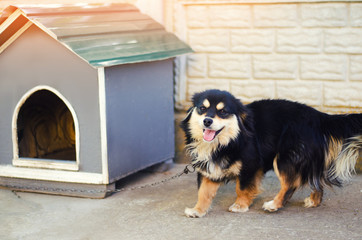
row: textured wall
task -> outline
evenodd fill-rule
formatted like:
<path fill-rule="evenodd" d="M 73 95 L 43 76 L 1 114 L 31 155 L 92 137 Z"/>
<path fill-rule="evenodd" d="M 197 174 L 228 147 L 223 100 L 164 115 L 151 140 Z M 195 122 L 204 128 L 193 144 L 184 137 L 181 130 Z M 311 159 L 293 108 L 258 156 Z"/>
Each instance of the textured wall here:
<path fill-rule="evenodd" d="M 181 109 L 186 109 L 190 103 L 190 98 L 194 92 L 209 88 L 218 88 L 228 90 L 247 102 L 263 98 L 285 98 L 303 102 L 328 112 L 362 112 L 362 1 L 326 1 L 302 0 L 296 1 L 278 0 L 153 0 L 152 5 L 146 0 L 105 0 L 101 2 L 127 2 L 136 4 L 155 18 L 162 14 L 159 21 L 165 18 L 163 22 L 168 30 L 172 31 L 192 46 L 196 53 L 178 61 L 176 72 L 178 76 L 176 82 L 176 106 Z M 30 3 L 71 3 L 78 2 L 73 0 L 1 0 L 0 10 L 9 4 Z M 83 2 L 99 2 L 99 0 L 87 0 Z M 163 14 L 155 10 L 164 8 Z"/>
<path fill-rule="evenodd" d="M 188 56 L 185 61 L 185 75 L 178 79 L 177 105 L 181 108 L 187 108 L 190 103 L 190 98 L 194 92 L 209 88 L 218 88 L 228 90 L 246 102 L 264 98 L 285 98 L 309 104 L 321 110 L 332 112 L 362 111 L 362 1 L 312 3 L 312 1 L 291 2 L 259 1 L 256 5 L 248 1 L 202 1 L 190 0 L 186 1 L 174 0 L 174 30 L 178 35 L 189 43 L 196 53 Z"/>

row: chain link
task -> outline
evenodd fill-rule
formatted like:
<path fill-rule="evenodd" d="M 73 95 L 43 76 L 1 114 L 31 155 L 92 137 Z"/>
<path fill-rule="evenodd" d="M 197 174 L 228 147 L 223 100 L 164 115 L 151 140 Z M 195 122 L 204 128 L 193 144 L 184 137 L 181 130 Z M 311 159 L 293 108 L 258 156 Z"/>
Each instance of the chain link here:
<path fill-rule="evenodd" d="M 118 192 L 131 191 L 145 188 L 152 187 L 168 182 L 172 180 L 180 177 L 184 174 L 192 173 L 196 171 L 192 164 L 188 164 L 184 169 L 182 172 L 176 174 L 171 177 L 155 182 L 139 186 L 131 187 L 127 188 L 123 188 L 111 190 L 93 190 L 71 189 L 58 188 L 42 187 L 34 187 L 24 186 L 20 187 L 15 185 L 1 185 L 0 187 L 10 188 L 14 191 L 25 191 L 23 190 L 30 191 L 54 192 L 73 193 L 87 193 L 91 194 L 102 193 L 114 193 Z"/>
<path fill-rule="evenodd" d="M 182 172 L 177 174 L 169 178 L 164 179 L 160 181 L 151 183 L 149 184 L 127 188 L 123 188 L 112 190 L 108 190 L 106 191 L 110 193 L 117 192 L 130 191 L 140 189 L 151 187 L 152 187 L 168 182 L 172 180 L 180 177 L 184 174 L 188 174 L 184 171 Z"/>

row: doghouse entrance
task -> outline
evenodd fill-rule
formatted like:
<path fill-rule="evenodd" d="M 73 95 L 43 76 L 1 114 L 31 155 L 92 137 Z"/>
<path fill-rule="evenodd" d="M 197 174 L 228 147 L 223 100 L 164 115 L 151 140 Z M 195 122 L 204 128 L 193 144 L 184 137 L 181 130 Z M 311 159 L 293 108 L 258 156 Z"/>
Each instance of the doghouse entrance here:
<path fill-rule="evenodd" d="M 67 106 L 57 95 L 50 91 L 45 89 L 41 89 L 33 93 L 28 97 L 19 110 L 16 122 L 16 128 L 18 151 L 18 157 L 22 158 L 63 160 L 71 162 L 76 160 L 76 138 L 74 121 L 72 114 Z"/>

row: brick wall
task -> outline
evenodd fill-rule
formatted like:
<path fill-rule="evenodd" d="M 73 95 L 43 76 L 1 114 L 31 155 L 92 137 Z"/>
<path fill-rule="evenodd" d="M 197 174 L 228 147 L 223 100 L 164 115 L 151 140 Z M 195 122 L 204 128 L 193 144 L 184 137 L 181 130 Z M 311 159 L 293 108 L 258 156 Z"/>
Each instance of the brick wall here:
<path fill-rule="evenodd" d="M 177 92 L 176 101 L 178 107 L 185 110 L 190 104 L 192 93 L 209 88 L 216 88 L 228 90 L 246 102 L 264 98 L 285 98 L 305 103 L 327 112 L 362 112 L 362 1 L 316 2 L 306 0 L 281 3 L 273 1 L 258 1 L 257 5 L 248 1 L 218 1 L 174 0 L 174 32 L 190 44 L 196 53 L 185 57 L 185 75 L 180 71 L 176 88 Z"/>

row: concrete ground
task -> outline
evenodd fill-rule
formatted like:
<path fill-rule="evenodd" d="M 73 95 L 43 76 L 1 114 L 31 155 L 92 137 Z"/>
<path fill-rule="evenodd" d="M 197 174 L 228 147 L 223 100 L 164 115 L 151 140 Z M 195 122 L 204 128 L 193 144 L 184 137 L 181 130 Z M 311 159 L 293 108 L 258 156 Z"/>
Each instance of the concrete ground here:
<path fill-rule="evenodd" d="M 232 239 L 316 239 L 320 240 L 327 239 L 341 240 L 354 239 L 362 239 L 362 220 L 361 216 L 362 206 L 362 175 L 356 175 L 351 182 L 341 189 L 327 190 L 322 204 L 319 208 L 307 209 L 303 207 L 303 199 L 310 193 L 307 188 L 297 192 L 285 208 L 275 213 L 266 213 L 261 208 L 264 201 L 271 200 L 278 190 L 279 186 L 278 180 L 273 173 L 268 173 L 264 179 L 263 184 L 264 192 L 256 199 L 249 212 L 245 213 L 230 213 L 226 210 L 233 202 L 236 196 L 234 191 L 235 183 L 230 183 L 221 187 L 214 201 L 213 206 L 208 215 L 200 219 L 189 219 L 183 214 L 185 206 L 191 207 L 195 204 L 197 197 L 196 174 L 192 173 L 156 186 L 115 193 L 105 199 L 89 199 L 30 193 L 14 192 L 8 190 L 0 189 L 0 239 L 68 239 L 120 239 L 124 240 L 133 239 L 161 239 L 221 239 L 225 240 Z M 182 171 L 184 164 L 176 164 L 170 171 L 159 173 L 141 172 L 124 180 L 120 185 L 127 187 L 139 186 L 164 179 Z"/>

